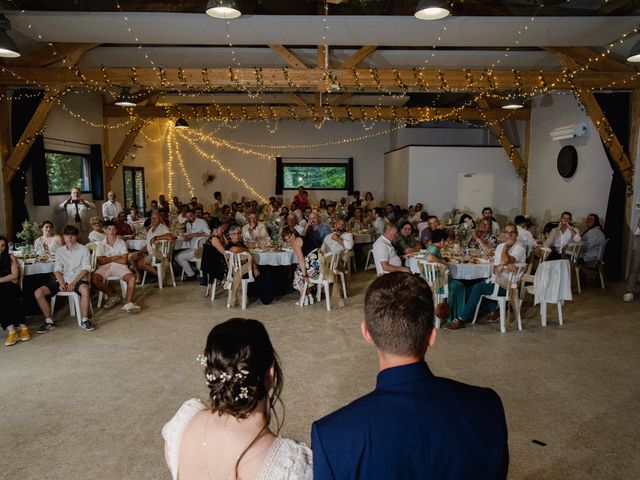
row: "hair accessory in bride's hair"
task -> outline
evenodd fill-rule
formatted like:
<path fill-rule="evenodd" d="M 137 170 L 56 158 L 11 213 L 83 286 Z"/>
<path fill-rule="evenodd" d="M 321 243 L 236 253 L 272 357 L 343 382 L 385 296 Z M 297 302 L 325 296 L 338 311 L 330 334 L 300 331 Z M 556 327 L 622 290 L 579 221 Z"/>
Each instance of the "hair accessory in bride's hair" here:
<path fill-rule="evenodd" d="M 248 397 L 248 388 L 246 387 L 241 387 L 239 395 L 234 399 L 237 401 L 242 398 L 247 399 Z"/>
<path fill-rule="evenodd" d="M 205 376 L 208 382 L 212 383 L 216 381 L 221 381 L 219 382 L 224 383 L 234 378 L 241 380 L 249 376 L 249 371 L 243 369 L 233 374 L 223 372 L 216 376 L 210 373 L 206 373 Z M 202 365 L 202 359 L 199 358 L 199 360 Z M 203 365 L 207 366 L 206 365 L 206 359 Z"/>
<path fill-rule="evenodd" d="M 199 354 L 196 358 L 196 359 L 201 365 L 206 367 L 208 364 L 206 357 L 202 354 Z"/>

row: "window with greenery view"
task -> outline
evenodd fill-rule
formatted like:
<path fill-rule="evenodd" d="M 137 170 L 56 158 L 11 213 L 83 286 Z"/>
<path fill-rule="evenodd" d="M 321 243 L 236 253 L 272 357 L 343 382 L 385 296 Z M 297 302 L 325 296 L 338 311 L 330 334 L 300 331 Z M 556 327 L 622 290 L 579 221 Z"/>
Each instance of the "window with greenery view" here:
<path fill-rule="evenodd" d="M 45 152 L 45 156 L 48 179 L 48 189 L 50 194 L 69 193 L 71 189 L 76 187 L 80 188 L 82 192 L 87 192 L 91 190 L 89 164 L 87 157 L 83 155 L 79 154 L 55 152 Z"/>
<path fill-rule="evenodd" d="M 347 164 L 283 164 L 284 189 L 295 189 L 302 185 L 308 189 L 342 190 L 347 189 Z"/>

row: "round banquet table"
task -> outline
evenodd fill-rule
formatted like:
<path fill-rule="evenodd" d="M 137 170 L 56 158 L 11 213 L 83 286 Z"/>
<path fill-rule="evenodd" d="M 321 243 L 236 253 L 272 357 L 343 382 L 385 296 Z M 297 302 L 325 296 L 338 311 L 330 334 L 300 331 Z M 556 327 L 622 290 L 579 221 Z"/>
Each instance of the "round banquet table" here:
<path fill-rule="evenodd" d="M 459 280 L 474 280 L 483 279 L 491 277 L 493 264 L 491 262 L 474 264 L 472 263 L 453 263 L 451 262 L 447 264 L 450 277 Z M 418 265 L 418 259 L 424 259 L 424 256 L 411 256 L 406 262 L 407 265 L 413 273 L 420 273 Z"/>
<path fill-rule="evenodd" d="M 292 250 L 278 251 L 253 249 L 251 253 L 253 260 L 256 264 L 264 266 L 284 266 L 295 265 L 297 261 L 296 253 Z"/>

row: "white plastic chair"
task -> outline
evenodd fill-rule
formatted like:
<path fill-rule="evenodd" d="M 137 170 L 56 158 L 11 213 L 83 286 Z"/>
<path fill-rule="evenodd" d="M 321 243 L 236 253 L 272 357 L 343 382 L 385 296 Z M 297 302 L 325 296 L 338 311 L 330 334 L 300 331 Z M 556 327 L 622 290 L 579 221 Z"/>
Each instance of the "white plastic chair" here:
<path fill-rule="evenodd" d="M 536 273 L 533 285 L 526 286 L 520 303 L 522 304 L 525 294 L 535 295 L 536 286 L 540 287 L 541 281 L 546 285 L 550 285 L 554 286 L 557 284 L 562 287 L 558 289 L 552 287 L 553 293 L 553 298 L 545 298 L 552 301 L 539 301 L 540 305 L 541 326 L 547 327 L 547 304 L 555 303 L 557 305 L 559 325 L 563 326 L 563 315 L 562 308 L 564 301 L 572 299 L 570 294 L 571 290 L 571 268 L 567 259 L 550 261 L 539 267 Z M 561 294 L 560 290 L 567 292 L 564 299 Z M 551 274 L 562 275 L 558 278 L 552 278 Z M 560 281 L 563 277 L 566 283 L 562 286 Z M 545 270 L 549 270 L 548 274 Z M 564 270 L 557 270 L 564 268 Z M 542 287 L 544 291 L 544 284 Z"/>
<path fill-rule="evenodd" d="M 336 266 L 333 270 L 334 276 L 338 276 L 340 278 L 342 290 L 342 294 L 343 298 L 347 298 L 347 291 L 346 286 L 345 271 L 338 268 L 338 263 L 336 260 Z M 349 269 L 349 263 L 350 259 L 354 258 L 353 254 L 353 250 L 345 250 L 341 252 L 342 256 L 342 264 L 345 268 Z"/>
<path fill-rule="evenodd" d="M 528 284 L 533 284 L 535 275 L 531 273 L 536 259 L 538 262 L 536 268 L 538 268 L 540 264 L 546 261 L 551 252 L 551 247 L 540 247 L 537 249 L 532 251 L 528 264 L 526 272 L 523 274 L 520 285 L 521 302 L 524 298 L 524 295 Z"/>
<path fill-rule="evenodd" d="M 218 283 L 217 279 L 213 278 L 213 283 L 208 283 L 206 292 L 204 297 L 208 297 L 210 288 L 211 290 L 211 301 L 214 301 L 215 299 Z M 228 270 L 229 271 L 232 267 L 232 261 L 233 253 L 229 251 L 225 251 L 224 254 Z"/>
<path fill-rule="evenodd" d="M 599 277 L 602 290 L 605 288 L 604 279 L 604 268 L 605 264 L 603 260 L 605 250 L 608 243 L 610 239 L 606 239 L 604 243 L 601 245 L 597 259 L 595 264 L 578 264 L 578 272 L 583 269 L 586 270 L 590 270 L 596 272 Z"/>
<path fill-rule="evenodd" d="M 125 298 L 127 294 L 128 285 L 126 281 L 121 278 L 117 276 L 111 276 L 107 278 L 106 277 L 105 282 L 115 281 L 119 281 L 121 290 L 121 294 L 122 298 Z M 97 307 L 100 308 L 102 304 L 104 297 L 104 293 L 101 291 L 99 291 Z"/>
<path fill-rule="evenodd" d="M 176 287 L 175 277 L 172 266 L 172 262 L 173 252 L 175 244 L 175 240 L 161 240 L 156 242 L 157 248 L 161 257 L 161 258 L 152 257 L 151 266 L 157 269 L 158 283 L 160 289 L 163 289 L 163 281 L 164 277 L 167 272 L 163 271 L 162 263 L 162 258 L 168 259 L 168 267 L 171 274 L 173 287 Z M 145 285 L 147 271 L 144 271 L 141 287 Z"/>
<path fill-rule="evenodd" d="M 191 240 L 193 244 L 194 251 L 200 248 L 201 250 L 203 245 L 208 238 L 206 237 L 196 237 Z M 200 274 L 202 259 L 202 254 L 198 257 L 197 257 L 192 260 L 195 264 L 196 270 L 196 275 Z M 185 272 L 182 269 L 180 280 L 183 281 Z"/>
<path fill-rule="evenodd" d="M 233 281 L 233 275 L 234 271 L 239 271 L 243 277 L 244 277 L 243 267 L 247 267 L 247 278 L 243 278 L 241 282 L 241 293 L 242 291 L 241 307 L 244 311 L 246 309 L 248 284 L 254 282 L 252 264 L 253 262 L 251 254 L 247 252 L 232 253 L 229 262 L 229 267 L 227 277 L 227 281 Z M 227 308 L 231 308 L 230 300 L 231 292 L 229 292 L 227 303 Z"/>
<path fill-rule="evenodd" d="M 449 297 L 449 291 L 448 282 L 443 285 L 443 292 L 439 294 L 438 289 L 434 288 L 438 277 L 438 275 L 443 275 L 449 270 L 442 271 L 438 262 L 429 262 L 423 259 L 418 259 L 419 270 L 432 290 L 434 303 L 434 307 Z M 435 327 L 440 329 L 440 320 L 442 320 L 435 315 Z"/>
<path fill-rule="evenodd" d="M 375 268 L 375 261 L 373 255 L 373 247 L 370 247 L 368 251 L 364 270 L 369 270 L 367 269 Z"/>
<path fill-rule="evenodd" d="M 579 259 L 582 246 L 581 243 L 570 243 L 564 246 L 563 252 L 563 256 L 570 261 L 573 273 L 575 273 L 576 283 L 577 289 L 579 294 L 581 294 L 581 288 L 579 272 Z"/>
<path fill-rule="evenodd" d="M 506 328 L 505 324 L 506 320 L 506 306 L 509 299 L 507 291 L 504 295 L 499 295 L 500 286 L 495 283 L 493 293 L 489 295 L 482 295 L 477 304 L 472 324 L 476 323 L 477 318 L 483 298 L 484 298 L 498 302 L 500 313 L 500 329 L 501 333 L 506 333 Z M 527 267 L 527 264 L 515 264 L 516 270 L 507 274 L 507 281 L 512 285 L 518 286 Z M 519 330 L 522 330 L 522 325 L 521 316 L 518 309 L 517 321 Z M 502 275 L 506 274 L 504 271 Z"/>
<path fill-rule="evenodd" d="M 317 285 L 317 301 L 321 301 L 322 289 L 324 289 L 327 311 L 331 311 L 330 284 L 334 282 L 332 281 L 321 273 L 316 276 L 308 279 L 308 283 L 304 287 L 302 296 L 303 300 L 306 296 L 307 285 L 310 284 Z M 329 257 L 330 261 L 328 267 L 331 272 L 334 272 L 341 252 L 333 252 L 325 255 L 325 259 Z M 304 300 L 300 304 L 304 305 Z"/>

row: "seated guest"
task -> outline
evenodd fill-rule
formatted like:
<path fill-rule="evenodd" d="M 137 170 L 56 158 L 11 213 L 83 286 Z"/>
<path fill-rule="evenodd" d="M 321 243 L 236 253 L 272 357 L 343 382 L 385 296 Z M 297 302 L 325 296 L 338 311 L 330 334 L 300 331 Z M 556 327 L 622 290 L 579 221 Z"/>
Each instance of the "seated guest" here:
<path fill-rule="evenodd" d="M 320 216 L 321 222 L 325 224 L 328 217 L 328 212 L 327 203 L 325 199 L 321 199 L 319 203 L 319 205 L 317 211 Z"/>
<path fill-rule="evenodd" d="M 190 242 L 189 247 L 177 254 L 175 258 L 177 262 L 182 268 L 186 276 L 183 281 L 190 281 L 197 280 L 197 272 L 194 271 L 189 262 L 195 261 L 195 242 L 191 242 L 195 238 L 202 237 L 206 238 L 210 236 L 211 231 L 207 223 L 202 218 L 196 218 L 194 211 L 190 210 L 186 212 L 186 232 L 183 239 Z"/>
<path fill-rule="evenodd" d="M 299 224 L 303 227 L 307 225 L 309 220 L 309 216 L 313 210 L 312 207 L 308 206 L 303 210 L 302 216 L 299 221 Z"/>
<path fill-rule="evenodd" d="M 170 205 L 166 198 L 164 194 L 160 194 L 162 195 L 159 195 L 158 206 L 160 208 L 162 208 L 168 211 L 170 211 Z"/>
<path fill-rule="evenodd" d="M 398 229 L 396 225 L 392 223 L 387 223 L 384 228 L 383 233 L 374 243 L 372 248 L 377 274 L 380 275 L 395 271 L 406 272 L 410 272 L 409 268 L 403 266 L 401 258 L 397 255 L 396 250 L 393 244 L 398 234 Z"/>
<path fill-rule="evenodd" d="M 173 480 L 184 479 L 224 478 L 247 479 L 287 479 L 312 480 L 311 450 L 303 444 L 275 434 L 269 429 L 270 419 L 275 415 L 277 431 L 282 426 L 274 407 L 280 400 L 283 383 L 283 377 L 278 358 L 263 324 L 255 320 L 234 318 L 213 327 L 208 336 L 204 351 L 199 360 L 203 367 L 209 398 L 206 402 L 194 398 L 185 402 L 174 416 L 162 429 L 165 446 L 165 459 Z M 213 471 L 225 473 L 213 477 Z"/>
<path fill-rule="evenodd" d="M 178 214 L 180 210 L 181 204 L 180 200 L 177 196 L 173 196 L 172 202 L 169 209 L 172 214 Z"/>
<path fill-rule="evenodd" d="M 629 269 L 626 284 L 626 292 L 623 297 L 623 301 L 628 303 L 633 301 L 635 297 L 634 292 L 637 282 L 640 277 L 640 217 L 634 230 L 632 228 L 631 247 L 631 256 L 629 264 Z"/>
<path fill-rule="evenodd" d="M 55 252 L 58 248 L 64 244 L 62 237 L 54 232 L 54 227 L 51 221 L 46 220 L 41 225 L 42 236 L 37 238 L 34 242 L 34 251 L 38 254 L 46 254 Z"/>
<path fill-rule="evenodd" d="M 353 194 L 353 199 L 351 203 L 356 207 L 361 207 L 361 205 L 363 201 L 361 198 L 360 193 L 360 191 L 354 191 Z"/>
<path fill-rule="evenodd" d="M 341 197 L 336 207 L 336 212 L 338 216 L 345 219 L 348 211 L 348 206 L 346 202 L 346 198 L 342 197 Z"/>
<path fill-rule="evenodd" d="M 523 215 L 519 215 L 515 217 L 514 222 L 517 228 L 518 232 L 518 241 L 524 245 L 528 256 L 531 252 L 536 246 L 536 242 L 532 235 L 526 227 L 526 219 Z"/>
<path fill-rule="evenodd" d="M 91 279 L 94 286 L 108 297 L 104 305 L 104 309 L 110 309 L 119 303 L 121 299 L 120 295 L 114 293 L 108 282 L 109 277 L 117 277 L 127 283 L 126 298 L 125 304 L 121 309 L 129 313 L 139 313 L 140 307 L 133 302 L 136 281 L 136 277 L 131 272 L 128 267 L 128 252 L 127 245 L 125 241 L 117 237 L 117 228 L 115 224 L 111 222 L 107 222 L 105 226 L 106 232 L 106 236 L 105 240 L 97 242 L 96 250 L 95 254 L 98 267 L 96 271 L 92 274 Z"/>
<path fill-rule="evenodd" d="M 48 297 L 55 295 L 59 292 L 74 292 L 80 296 L 81 327 L 90 332 L 96 328 L 88 318 L 90 302 L 90 289 L 87 276 L 91 268 L 91 256 L 88 248 L 78 243 L 79 230 L 74 225 L 66 225 L 62 231 L 65 244 L 56 251 L 54 270 L 55 282 L 39 288 L 33 293 L 46 322 L 38 329 L 38 333 L 45 333 L 55 327 Z"/>
<path fill-rule="evenodd" d="M 290 213 L 286 218 L 286 220 L 285 224 L 282 228 L 289 227 L 295 229 L 298 234 L 299 235 L 303 235 L 304 231 L 304 227 L 303 227 L 298 223 L 296 218 L 294 214 Z M 281 231 L 281 235 L 282 237 L 282 233 Z"/>
<path fill-rule="evenodd" d="M 376 206 L 377 204 L 371 192 L 367 191 L 364 196 L 364 200 L 361 205 L 364 210 L 367 211 L 373 210 Z"/>
<path fill-rule="evenodd" d="M 429 217 L 428 213 L 424 211 L 421 211 L 419 216 L 420 220 L 417 224 L 418 238 L 421 238 L 422 231 L 426 228 L 428 228 L 428 223 L 427 221 Z"/>
<path fill-rule="evenodd" d="M 423 229 L 420 238 L 420 242 L 425 249 L 431 242 L 431 238 L 432 232 L 439 228 L 440 224 L 439 220 L 437 216 L 428 216 L 426 221 L 427 223 L 427 227 Z"/>
<path fill-rule="evenodd" d="M 491 220 L 483 217 L 480 221 L 469 242 L 469 248 L 473 248 L 487 250 L 494 248 L 497 242 L 496 237 L 492 233 L 492 227 Z"/>
<path fill-rule="evenodd" d="M 501 274 L 503 267 L 519 263 L 525 263 L 526 259 L 526 252 L 524 246 L 518 242 L 518 231 L 514 224 L 510 223 L 504 226 L 503 235 L 503 243 L 499 244 L 495 250 L 493 272 L 491 279 L 477 283 L 473 287 L 460 317 L 447 324 L 444 328 L 454 330 L 465 327 L 465 323 L 472 321 L 476 308 L 482 295 L 489 295 L 493 293 L 497 275 Z M 482 306 L 490 311 L 495 310 L 496 306 L 495 302 L 491 301 L 483 301 Z M 501 286 L 499 289 L 499 295 L 505 295 L 505 291 Z M 484 218 L 480 223 L 487 222 Z"/>
<path fill-rule="evenodd" d="M 427 213 L 423 211 L 423 206 L 421 203 L 417 203 L 414 207 L 414 213 L 410 216 L 409 220 L 413 225 L 417 225 L 417 224 L 422 221 L 426 221 L 422 218 L 422 213 Z"/>
<path fill-rule="evenodd" d="M 108 196 L 108 200 L 102 204 L 102 215 L 104 220 L 112 220 L 116 218 L 119 213 L 123 211 L 122 205 L 116 199 L 116 195 L 113 191 L 109 191 L 107 195 Z"/>
<path fill-rule="evenodd" d="M 470 215 L 466 213 L 462 214 L 459 220 L 459 225 L 462 226 L 466 226 L 466 229 L 467 228 L 475 230 L 476 228 L 476 224 L 471 215 Z"/>
<path fill-rule="evenodd" d="M 406 222 L 410 222 L 410 214 L 408 209 L 401 209 L 396 215 L 396 226 L 397 224 L 400 229 L 400 226 Z"/>
<path fill-rule="evenodd" d="M 150 208 L 148 211 L 144 212 L 144 217 L 147 218 L 151 217 L 151 215 L 153 212 L 158 210 L 158 203 L 156 200 L 152 200 L 150 203 Z"/>
<path fill-rule="evenodd" d="M 582 248 L 580 254 L 580 258 L 583 263 L 587 265 L 592 265 L 596 263 L 602 246 L 606 240 L 598 215 L 592 213 L 587 216 L 586 223 L 587 228 L 581 237 L 582 243 Z"/>
<path fill-rule="evenodd" d="M 126 221 L 127 214 L 122 210 L 114 221 L 117 229 L 117 235 L 125 238 L 126 239 L 133 238 L 135 235 L 132 227 Z"/>
<path fill-rule="evenodd" d="M 223 205 L 221 210 L 219 216 L 220 223 L 228 223 L 232 222 L 231 207 L 228 205 Z"/>
<path fill-rule="evenodd" d="M 199 202 L 198 197 L 195 197 L 195 196 L 191 198 L 190 205 L 191 210 L 194 210 L 199 207 L 199 208 L 204 209 L 203 205 Z"/>
<path fill-rule="evenodd" d="M 197 207 L 193 209 L 194 214 L 197 219 L 202 219 L 204 214 L 203 208 L 199 206 L 197 206 Z"/>
<path fill-rule="evenodd" d="M 327 217 L 323 223 L 325 223 L 332 231 L 335 227 L 335 225 L 338 218 L 339 218 L 333 205 L 329 205 L 327 208 Z"/>
<path fill-rule="evenodd" d="M 212 215 L 208 212 L 203 212 L 202 219 L 206 222 L 210 229 L 216 228 L 218 227 L 220 223 L 218 217 L 212 217 Z"/>
<path fill-rule="evenodd" d="M 270 238 L 264 222 L 258 222 L 258 215 L 256 212 L 252 212 L 247 215 L 247 224 L 242 227 L 242 237 L 245 243 L 249 245 L 258 245 L 264 243 L 270 243 Z"/>
<path fill-rule="evenodd" d="M 495 238 L 499 237 L 500 233 L 500 227 L 498 223 L 493 216 L 493 210 L 489 207 L 485 207 L 482 211 L 482 218 L 488 219 L 491 223 L 491 228 L 490 232 Z"/>
<path fill-rule="evenodd" d="M 411 222 L 407 221 L 402 223 L 399 229 L 399 234 L 395 240 L 394 245 L 399 256 L 405 258 L 411 254 L 420 251 L 420 246 L 413 233 L 413 228 Z"/>
<path fill-rule="evenodd" d="M 377 235 L 382 235 L 384 228 L 385 224 L 387 223 L 386 218 L 386 210 L 381 207 L 376 207 L 374 210 L 374 215 L 375 217 L 373 223 L 372 221 L 372 226 L 374 230 Z"/>
<path fill-rule="evenodd" d="M 213 229 L 210 238 L 210 242 L 204 244 L 202 257 L 201 268 L 203 275 L 208 284 L 214 279 L 220 281 L 224 279 L 227 272 L 227 264 L 225 256 L 225 249 L 227 242 L 226 234 L 230 225 L 229 223 L 221 223 L 218 227 Z"/>
<path fill-rule="evenodd" d="M 308 292 L 306 298 L 301 297 L 309 278 L 319 275 L 319 269 L 317 248 L 313 242 L 308 238 L 304 236 L 300 236 L 296 230 L 290 227 L 285 227 L 282 232 L 282 237 L 284 241 L 289 243 L 296 255 L 297 261 L 296 269 L 294 272 L 293 286 L 300 294 L 300 299 L 295 305 L 314 303 L 313 295 Z"/>
<path fill-rule="evenodd" d="M 435 344 L 434 309 L 431 291 L 423 278 L 403 273 L 393 273 L 376 279 L 368 289 L 365 298 L 364 319 L 361 328 L 365 342 L 376 347 L 379 371 L 375 390 L 312 424 L 313 467 L 315 479 L 363 479 L 372 480 L 411 479 L 505 479 L 508 472 L 508 446 L 505 413 L 499 396 L 493 390 L 464 384 L 450 379 L 434 376 L 425 361 L 426 351 Z M 443 409 L 448 412 L 451 408 L 456 412 L 443 415 Z M 464 445 L 464 454 L 460 453 L 460 445 Z"/>
<path fill-rule="evenodd" d="M 0 324 L 2 328 L 7 330 L 7 336 L 5 342 L 5 346 L 11 346 L 15 344 L 19 341 L 27 341 L 31 339 L 31 335 L 29 329 L 25 323 L 25 314 L 22 302 L 22 291 L 17 283 L 20 275 L 18 262 L 9 252 L 9 247 L 6 237 L 0 235 L 0 305 L 2 305 L 2 313 L 0 316 Z"/>
<path fill-rule="evenodd" d="M 279 207 L 279 209 L 277 213 L 278 216 L 286 220 L 286 219 L 290 212 L 288 207 L 286 206 L 281 206 L 283 207 Z"/>
<path fill-rule="evenodd" d="M 564 211 L 561 216 L 560 224 L 551 230 L 544 244 L 544 245 L 553 249 L 548 259 L 552 260 L 561 258 L 561 255 L 565 246 L 571 242 L 578 243 L 581 241 L 581 237 L 576 228 L 572 226 L 572 216 L 570 212 Z"/>
<path fill-rule="evenodd" d="M 331 233 L 328 226 L 325 224 L 320 223 L 319 217 L 316 212 L 311 212 L 309 215 L 309 219 L 304 231 L 304 236 L 308 238 L 312 241 L 316 249 L 321 247 L 325 237 Z"/>
<path fill-rule="evenodd" d="M 447 322 L 451 322 L 461 316 L 465 305 L 465 286 L 459 281 L 449 277 L 448 284 L 448 295 L 447 302 L 450 308 L 450 314 Z M 426 261 L 431 262 L 440 263 L 446 265 L 449 260 L 442 256 L 441 251 L 446 242 L 448 235 L 445 230 L 438 229 L 433 232 L 431 243 L 426 250 Z"/>
<path fill-rule="evenodd" d="M 89 233 L 88 238 L 89 242 L 96 243 L 103 240 L 107 236 L 102 228 L 102 220 L 98 217 L 92 217 L 90 220 L 92 231 Z"/>
<path fill-rule="evenodd" d="M 127 223 L 131 224 L 140 220 L 141 220 L 141 218 L 138 212 L 136 207 L 132 207 L 129 209 L 129 213 L 127 216 Z"/>
<path fill-rule="evenodd" d="M 243 203 L 238 203 L 234 218 L 235 223 L 236 223 L 242 226 L 246 224 L 247 222 L 246 218 L 244 214 L 244 208 L 245 208 Z"/>
<path fill-rule="evenodd" d="M 157 210 L 152 213 L 150 220 L 150 227 L 147 231 L 146 238 L 146 245 L 142 247 L 139 251 L 132 254 L 131 259 L 135 270 L 139 279 L 141 279 L 143 270 L 154 275 L 157 274 L 156 269 L 151 264 L 153 257 L 152 253 L 156 242 L 162 240 L 172 240 L 173 237 L 168 227 L 162 221 L 161 215 Z"/>
<path fill-rule="evenodd" d="M 186 223 L 187 219 L 187 215 L 186 215 L 191 209 L 189 205 L 187 204 L 182 204 L 180 208 L 180 212 L 177 217 L 176 220 L 178 223 L 182 224 Z"/>
<path fill-rule="evenodd" d="M 234 224 L 229 227 L 228 233 L 229 239 L 225 246 L 225 250 L 229 251 L 233 253 L 249 252 L 249 250 L 244 242 L 242 238 L 242 228 L 239 224 Z M 254 262 L 252 262 L 252 266 L 253 276 L 256 277 L 260 276 L 260 271 L 258 265 Z"/>
<path fill-rule="evenodd" d="M 344 219 L 338 219 L 336 222 L 334 232 L 326 236 L 324 239 L 321 249 L 322 253 L 330 253 L 339 252 L 345 250 L 352 250 L 354 245 L 353 235 L 350 232 L 346 231 L 346 223 Z"/>
<path fill-rule="evenodd" d="M 367 219 L 363 217 L 363 211 L 361 207 L 357 207 L 354 209 L 353 216 L 349 220 L 348 225 L 350 230 L 357 232 L 361 230 L 369 229 L 370 225 Z"/>
<path fill-rule="evenodd" d="M 395 220 L 395 215 L 394 206 L 391 202 L 385 206 L 387 221 L 392 222 L 396 221 Z"/>
<path fill-rule="evenodd" d="M 214 199 L 212 206 L 212 215 L 215 216 L 219 216 L 221 210 L 223 205 L 222 195 L 220 191 L 216 191 L 213 195 Z"/>

